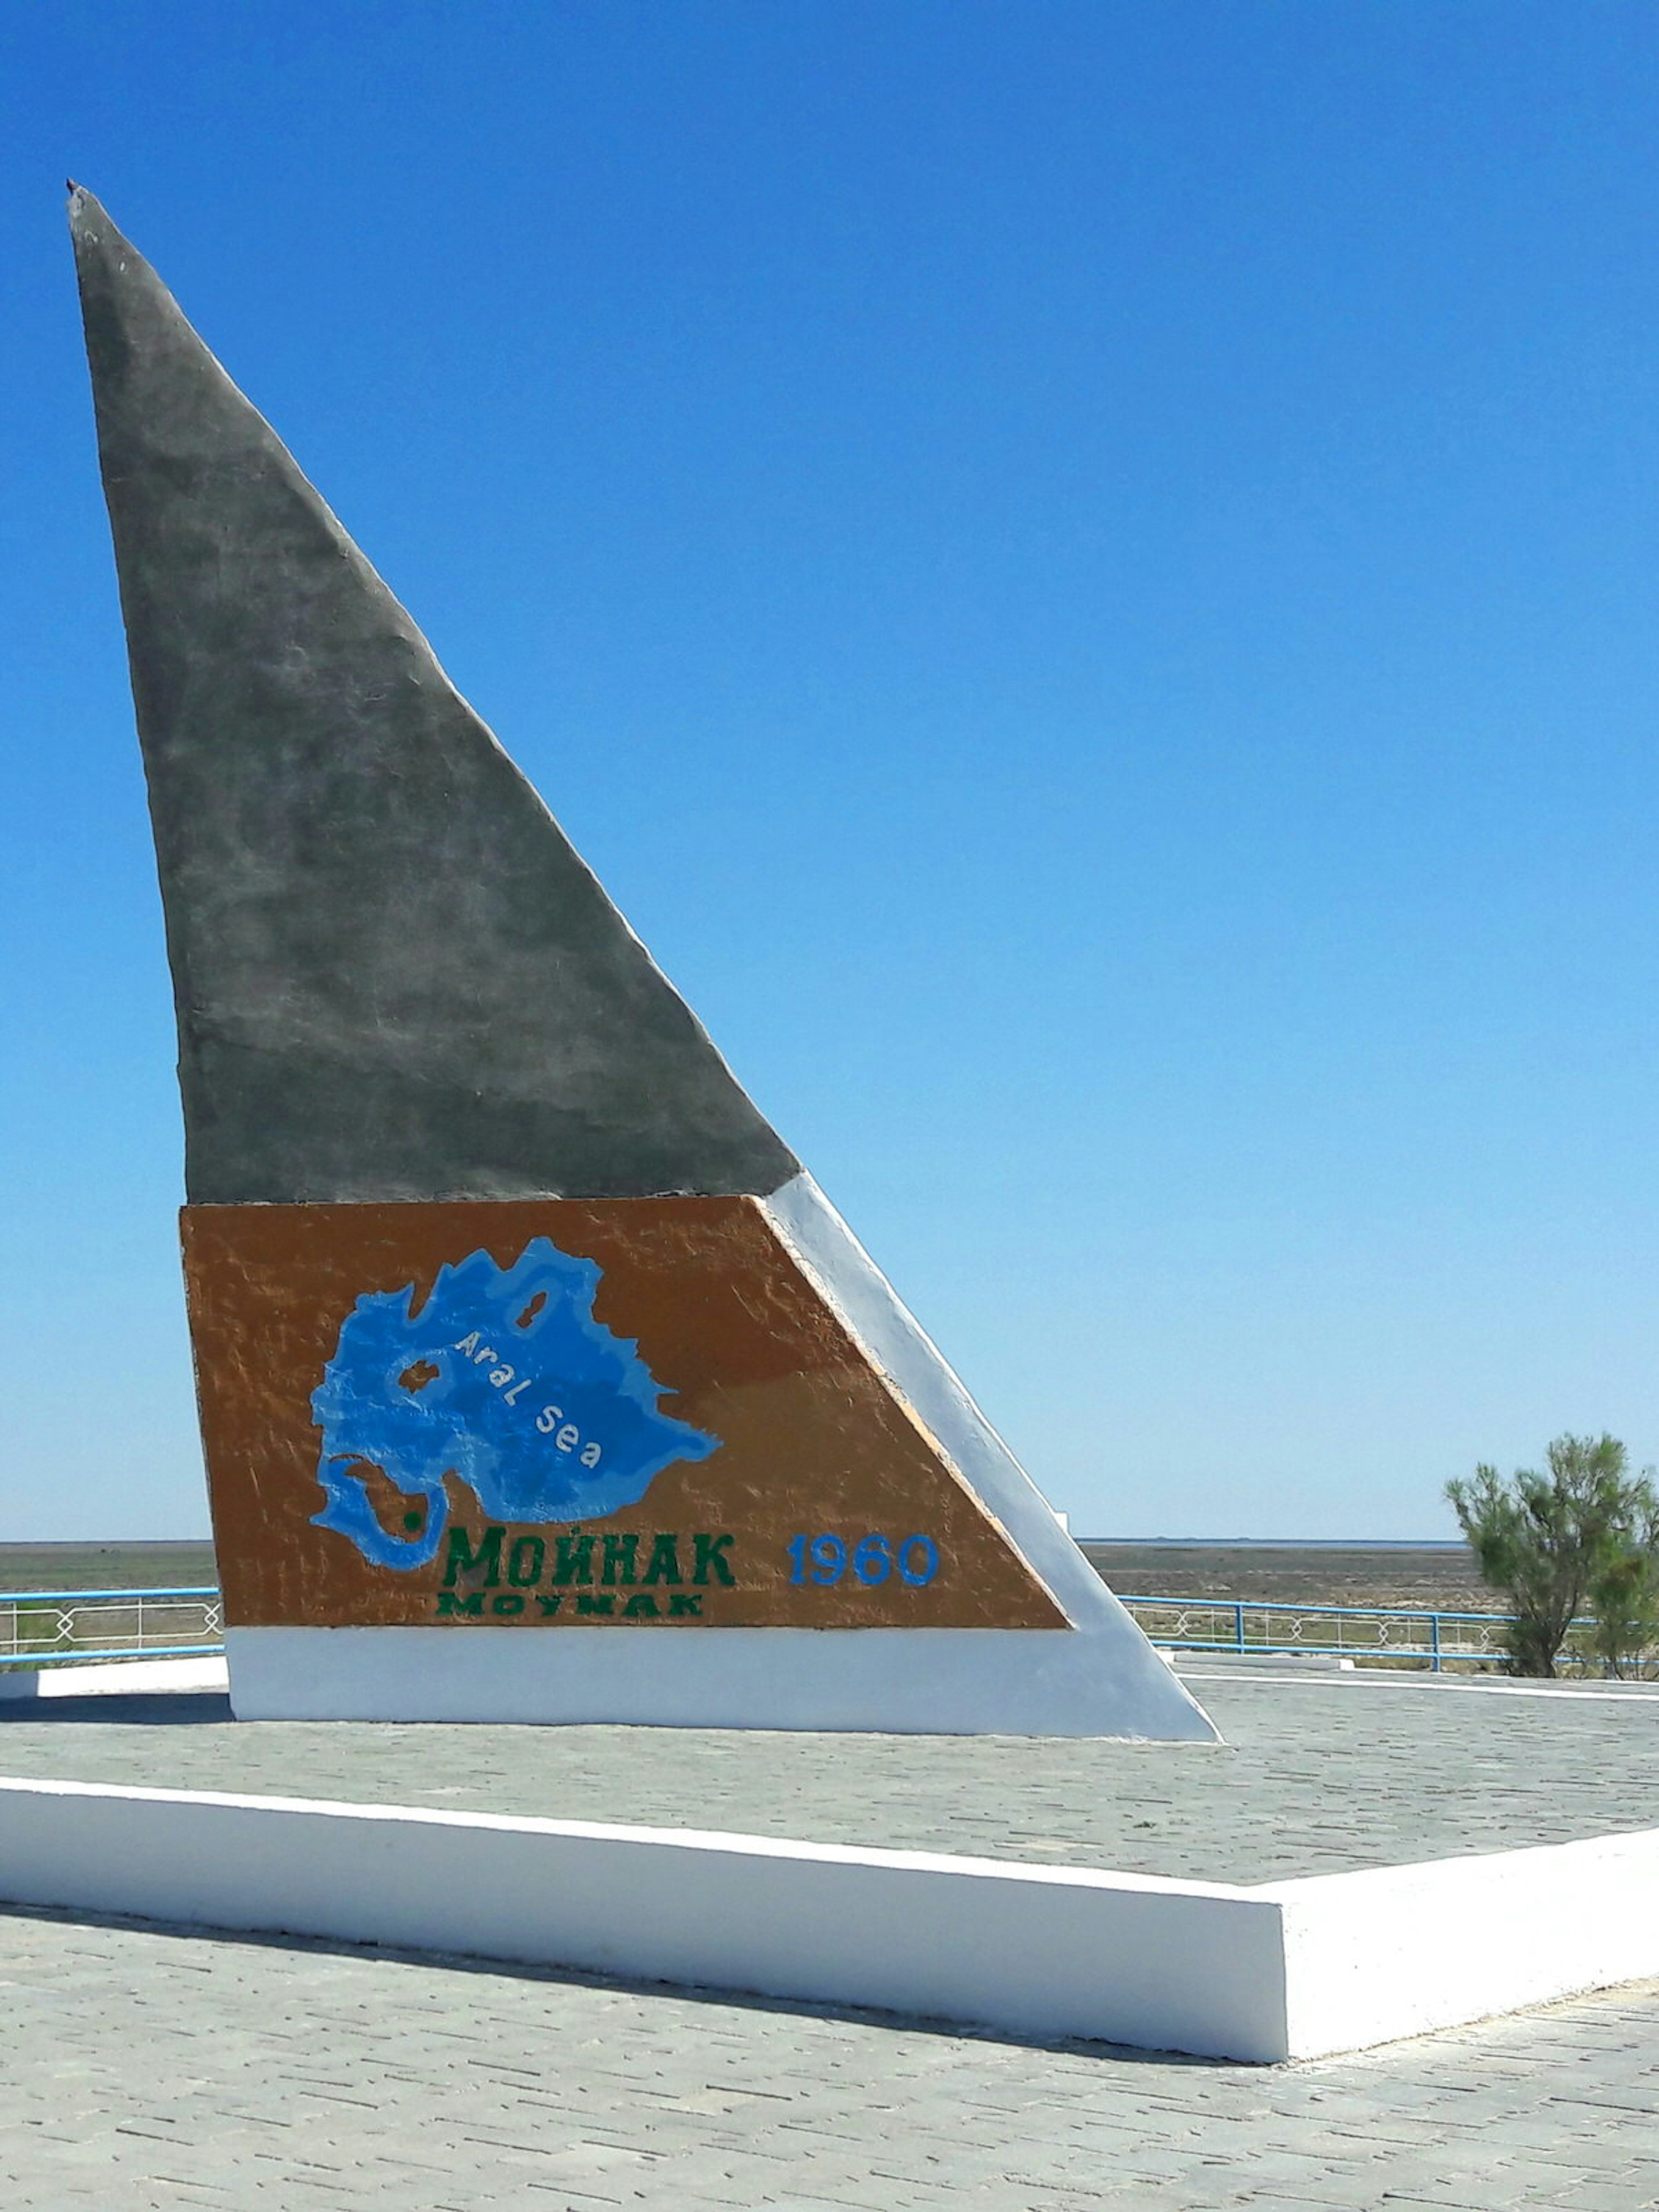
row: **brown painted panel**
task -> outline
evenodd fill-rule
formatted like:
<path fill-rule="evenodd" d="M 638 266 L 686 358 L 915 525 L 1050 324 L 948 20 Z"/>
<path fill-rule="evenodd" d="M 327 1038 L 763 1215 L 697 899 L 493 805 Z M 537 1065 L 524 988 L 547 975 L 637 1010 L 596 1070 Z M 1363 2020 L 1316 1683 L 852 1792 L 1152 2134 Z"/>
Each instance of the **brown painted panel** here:
<path fill-rule="evenodd" d="M 196 1206 L 184 1210 L 183 1236 L 199 1400 L 227 1618 L 233 1626 L 632 1625 L 1058 1628 L 1067 1621 L 1025 1561 L 805 1278 L 752 1198 L 686 1197 L 601 1200 Z M 554 1422 L 561 1391 L 511 1334 L 532 1345 L 545 1291 L 501 1322 L 467 1340 L 447 1285 L 472 1255 L 488 1254 L 467 1279 L 500 1282 L 539 1239 L 600 1271 L 590 1304 L 595 1359 L 621 1370 L 635 1347 L 647 1372 L 634 1411 L 620 1382 L 607 1414 Z M 374 1440 L 416 1425 L 464 1455 L 486 1431 L 514 1462 L 574 1486 L 608 1480 L 599 1433 L 660 1417 L 683 1425 L 702 1457 L 672 1456 L 628 1504 L 574 1521 L 486 1513 L 472 1479 L 450 1471 L 440 1495 L 422 1495 L 409 1468 Z M 362 1443 L 331 1381 L 331 1486 L 318 1479 L 325 1438 L 312 1396 L 371 1328 L 385 1356 L 352 1353 Z M 363 1547 L 428 1542 L 430 1515 L 448 1518 L 428 1562 L 380 1564 Z M 369 1534 L 314 1521 L 337 1491 L 374 1517 Z"/>

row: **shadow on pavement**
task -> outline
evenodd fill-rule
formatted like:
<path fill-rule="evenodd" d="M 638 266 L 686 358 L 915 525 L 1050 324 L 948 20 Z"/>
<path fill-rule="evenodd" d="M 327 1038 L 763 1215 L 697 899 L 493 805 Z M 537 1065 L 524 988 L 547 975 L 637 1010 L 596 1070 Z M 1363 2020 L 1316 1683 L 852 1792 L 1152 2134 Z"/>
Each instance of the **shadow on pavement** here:
<path fill-rule="evenodd" d="M 175 1691 L 148 1693 L 102 1693 L 77 1697 L 64 1695 L 0 1698 L 0 1727 L 9 1723 L 90 1723 L 170 1726 L 228 1723 L 234 1719 L 228 1692 Z"/>

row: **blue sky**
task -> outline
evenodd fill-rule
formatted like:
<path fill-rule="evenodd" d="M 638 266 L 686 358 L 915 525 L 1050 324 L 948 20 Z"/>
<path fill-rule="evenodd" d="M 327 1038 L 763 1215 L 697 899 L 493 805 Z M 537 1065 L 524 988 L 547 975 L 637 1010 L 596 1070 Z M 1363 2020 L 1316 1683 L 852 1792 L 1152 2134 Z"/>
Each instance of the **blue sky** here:
<path fill-rule="evenodd" d="M 1654 762 L 1659 18 L 1638 5 L 1519 0 L 653 0 L 653 4 L 55 4 L 0 28 L 4 505 L 0 513 L 3 1231 L 0 1538 L 193 1534 L 206 1526 L 175 1246 L 181 1161 L 169 993 L 61 199 L 66 173 L 100 195 L 413 612 L 726 1050 L 1074 1527 L 1116 1534 L 1445 1536 L 1442 1482 L 1481 1458 L 1528 1462 L 1559 1430 L 1607 1428 L 1659 1459 Z"/>

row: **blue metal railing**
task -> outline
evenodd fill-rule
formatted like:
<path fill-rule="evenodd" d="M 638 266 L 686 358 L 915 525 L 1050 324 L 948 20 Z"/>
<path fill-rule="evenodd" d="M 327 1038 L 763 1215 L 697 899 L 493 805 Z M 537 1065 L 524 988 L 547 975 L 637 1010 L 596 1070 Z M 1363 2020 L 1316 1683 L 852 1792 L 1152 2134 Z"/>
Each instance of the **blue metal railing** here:
<path fill-rule="evenodd" d="M 1437 1673 L 1449 1663 L 1503 1664 L 1507 1657 L 1507 1637 L 1514 1615 L 1407 1607 L 1364 1607 L 1216 1599 L 1191 1599 L 1120 1594 L 1120 1600 L 1153 1642 L 1176 1650 L 1281 1656 L 1300 1653 L 1358 1658 L 1419 1660 Z M 1583 1651 L 1568 1648 L 1559 1663 L 1577 1666 L 1590 1663 Z M 1587 1617 L 1572 1622 L 1573 1631 L 1589 1632 L 1595 1624 Z"/>
<path fill-rule="evenodd" d="M 1155 1644 L 1195 1653 L 1322 1656 L 1420 1662 L 1437 1673 L 1451 1664 L 1504 1664 L 1513 1615 L 1399 1607 L 1371 1607 L 1124 1595 L 1120 1599 Z M 204 1585 L 152 1589 L 0 1592 L 0 1667 L 46 1665 L 149 1656 L 215 1656 L 222 1652 L 222 1601 L 216 1586 Z M 1584 1652 L 1569 1648 L 1560 1663 L 1574 1667 L 1589 1663 Z M 1589 1631 L 1595 1623 L 1584 1618 L 1572 1623 L 1575 1631 Z"/>
<path fill-rule="evenodd" d="M 221 1593 L 215 1585 L 173 1588 L 114 1590 L 0 1592 L 0 1665 L 39 1666 L 130 1658 L 216 1655 L 223 1651 Z"/>

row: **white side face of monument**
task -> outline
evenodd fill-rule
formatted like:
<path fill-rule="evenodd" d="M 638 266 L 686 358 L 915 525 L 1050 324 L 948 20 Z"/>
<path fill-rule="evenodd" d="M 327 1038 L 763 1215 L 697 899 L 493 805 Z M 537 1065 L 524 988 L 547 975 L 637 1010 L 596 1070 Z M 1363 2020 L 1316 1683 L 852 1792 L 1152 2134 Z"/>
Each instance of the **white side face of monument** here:
<path fill-rule="evenodd" d="M 77 191 L 70 211 L 174 981 L 186 1146 L 185 1268 L 234 1706 L 242 1717 L 584 1722 L 1214 1740 L 1211 1724 L 1126 1613 L 633 934 L 536 793 L 446 678 L 419 632 L 96 201 Z"/>

